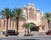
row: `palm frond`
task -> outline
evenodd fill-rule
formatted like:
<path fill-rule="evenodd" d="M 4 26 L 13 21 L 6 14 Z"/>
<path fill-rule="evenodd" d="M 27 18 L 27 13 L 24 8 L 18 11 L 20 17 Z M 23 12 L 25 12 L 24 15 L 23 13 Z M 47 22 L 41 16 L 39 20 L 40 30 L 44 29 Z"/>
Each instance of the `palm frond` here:
<path fill-rule="evenodd" d="M 10 18 L 12 14 L 11 13 L 11 9 L 7 8 L 5 8 L 1 11 L 1 15 L 6 18 Z"/>

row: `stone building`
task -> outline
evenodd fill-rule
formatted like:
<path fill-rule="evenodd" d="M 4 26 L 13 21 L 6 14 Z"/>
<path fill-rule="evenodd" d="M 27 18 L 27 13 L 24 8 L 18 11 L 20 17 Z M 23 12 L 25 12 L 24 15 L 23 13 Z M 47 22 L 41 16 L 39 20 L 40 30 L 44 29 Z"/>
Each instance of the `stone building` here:
<path fill-rule="evenodd" d="M 39 30 L 36 32 L 47 32 L 48 30 L 48 24 L 47 19 L 46 21 L 43 17 L 43 14 L 40 10 L 35 8 L 34 4 L 29 4 L 27 8 L 26 6 L 22 7 L 23 13 L 24 16 L 25 14 L 26 22 L 27 23 L 32 23 L 37 24 L 35 25 L 39 27 Z M 9 19 L 8 24 L 8 30 L 16 30 L 16 21 L 13 19 Z M 6 18 L 1 18 L 0 21 L 0 27 L 2 31 L 6 31 Z M 23 27 L 25 21 L 21 20 L 19 20 L 19 32 L 23 32 L 25 29 Z M 33 32 L 34 32 L 34 31 L 33 30 Z"/>

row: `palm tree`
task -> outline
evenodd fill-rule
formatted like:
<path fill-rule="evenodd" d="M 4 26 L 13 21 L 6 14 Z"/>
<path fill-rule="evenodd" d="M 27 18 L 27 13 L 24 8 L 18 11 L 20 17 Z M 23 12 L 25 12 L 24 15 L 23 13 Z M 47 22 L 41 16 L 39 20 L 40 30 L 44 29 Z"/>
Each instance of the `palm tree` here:
<path fill-rule="evenodd" d="M 51 19 L 51 13 L 45 13 L 45 14 L 44 18 L 48 20 L 48 26 L 49 28 L 49 23 Z M 50 28 L 49 29 L 50 31 Z"/>
<path fill-rule="evenodd" d="M 6 18 L 7 22 L 6 29 L 6 35 L 7 37 L 8 25 L 8 20 L 11 16 L 12 14 L 11 13 L 11 9 L 7 8 L 5 8 L 5 9 L 1 11 L 1 13 L 2 17 Z"/>
<path fill-rule="evenodd" d="M 25 24 L 24 25 L 24 26 L 27 30 L 28 35 L 27 33 L 28 37 L 30 33 L 29 31 L 31 27 L 32 28 L 36 26 L 35 24 L 31 23 L 27 23 Z"/>
<path fill-rule="evenodd" d="M 16 27 L 17 25 L 17 36 L 19 32 L 18 31 L 19 23 L 19 19 L 22 18 L 22 9 L 20 8 L 15 8 L 14 10 L 13 8 L 13 13 L 16 20 L 16 25 L 17 23 Z"/>

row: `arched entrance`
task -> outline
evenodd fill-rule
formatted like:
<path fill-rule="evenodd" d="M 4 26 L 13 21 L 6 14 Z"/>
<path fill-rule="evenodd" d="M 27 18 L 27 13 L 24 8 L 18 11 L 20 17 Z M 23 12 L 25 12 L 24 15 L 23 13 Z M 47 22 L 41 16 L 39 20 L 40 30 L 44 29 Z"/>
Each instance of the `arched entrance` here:
<path fill-rule="evenodd" d="M 28 24 L 24 24 L 23 27 L 26 28 L 30 28 L 30 31 L 39 31 L 39 27 L 37 26 L 35 25 L 37 24 L 31 23 L 26 23 Z M 27 27 L 27 25 L 28 25 L 28 26 Z"/>
<path fill-rule="evenodd" d="M 30 31 L 39 31 L 38 23 L 37 22 L 33 20 L 30 20 L 25 22 L 28 23 L 34 26 L 35 27 L 30 28 Z"/>
<path fill-rule="evenodd" d="M 39 27 L 37 26 L 35 25 L 37 24 L 31 23 L 30 22 L 31 26 L 34 26 L 30 28 L 30 31 L 39 31 Z"/>
<path fill-rule="evenodd" d="M 39 31 L 39 27 L 38 27 L 34 26 L 36 27 L 30 28 L 30 31 Z"/>
<path fill-rule="evenodd" d="M 23 25 L 25 29 L 25 34 L 26 36 L 26 32 L 28 36 L 30 33 L 31 35 L 32 31 L 38 31 L 39 29 L 40 28 L 35 25 L 37 24 L 31 23 L 27 23 Z M 27 28 L 27 31 L 26 30 Z"/>

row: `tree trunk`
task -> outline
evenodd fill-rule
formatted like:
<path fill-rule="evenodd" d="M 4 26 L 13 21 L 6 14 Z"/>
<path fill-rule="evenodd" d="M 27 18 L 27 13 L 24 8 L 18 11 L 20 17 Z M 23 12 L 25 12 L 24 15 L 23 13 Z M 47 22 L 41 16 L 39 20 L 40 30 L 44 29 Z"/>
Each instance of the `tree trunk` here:
<path fill-rule="evenodd" d="M 18 31 L 19 23 L 19 19 L 17 17 L 17 23 L 16 21 L 17 27 L 17 37 L 18 35 Z"/>
<path fill-rule="evenodd" d="M 29 28 L 27 29 L 28 31 L 28 37 L 29 35 Z"/>
<path fill-rule="evenodd" d="M 51 21 L 48 21 L 48 26 L 50 31 L 49 22 Z"/>
<path fill-rule="evenodd" d="M 26 35 L 26 27 L 25 29 L 25 37 Z"/>
<path fill-rule="evenodd" d="M 8 32 L 7 34 L 8 30 L 8 19 L 7 17 L 7 21 L 6 30 L 6 34 L 4 35 L 8 36 Z"/>

